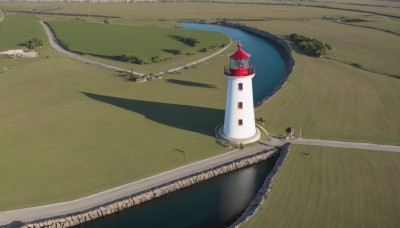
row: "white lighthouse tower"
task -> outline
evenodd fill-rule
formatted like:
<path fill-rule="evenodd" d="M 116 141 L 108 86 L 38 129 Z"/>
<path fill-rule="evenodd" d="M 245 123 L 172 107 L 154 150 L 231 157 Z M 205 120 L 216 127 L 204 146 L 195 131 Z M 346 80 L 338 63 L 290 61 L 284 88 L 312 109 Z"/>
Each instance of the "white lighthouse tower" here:
<path fill-rule="evenodd" d="M 260 133 L 255 124 L 252 83 L 252 79 L 255 75 L 255 71 L 254 66 L 250 66 L 249 63 L 250 54 L 249 54 L 242 50 L 242 46 L 240 41 L 237 46 L 238 47 L 237 51 L 230 55 L 230 66 L 225 68 L 225 75 L 227 76 L 228 82 L 226 101 L 225 116 L 223 127 L 220 127 L 218 131 L 218 136 L 231 143 L 238 144 L 242 143 L 244 144 L 257 141 L 260 137 Z"/>

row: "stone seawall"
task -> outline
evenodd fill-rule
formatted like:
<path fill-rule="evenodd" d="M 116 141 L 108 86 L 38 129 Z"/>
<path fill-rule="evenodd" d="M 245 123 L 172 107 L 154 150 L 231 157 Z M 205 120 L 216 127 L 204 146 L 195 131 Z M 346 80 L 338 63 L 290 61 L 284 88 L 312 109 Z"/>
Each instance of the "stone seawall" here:
<path fill-rule="evenodd" d="M 221 175 L 243 168 L 247 167 L 265 160 L 280 153 L 279 148 L 271 151 L 262 151 L 254 155 L 242 158 L 216 167 L 196 173 L 186 177 L 174 180 L 170 182 L 151 189 L 149 189 L 140 193 L 128 196 L 115 201 L 92 208 L 88 210 L 73 213 L 61 216 L 28 222 L 20 225 L 23 227 L 33 227 L 37 228 L 48 227 L 71 227 L 121 211 L 128 208 L 132 207 L 173 192 L 207 180 L 217 176 Z"/>
<path fill-rule="evenodd" d="M 280 156 L 275 165 L 273 169 L 269 174 L 265 180 L 262 186 L 258 192 L 256 196 L 250 204 L 245 210 L 241 216 L 237 219 L 235 223 L 228 227 L 231 228 L 236 228 L 251 219 L 261 206 L 265 199 L 267 198 L 270 191 L 272 187 L 272 183 L 274 178 L 278 172 L 280 168 L 284 163 L 290 150 L 290 142 L 283 147 L 283 148 L 280 154 Z"/>
<path fill-rule="evenodd" d="M 285 73 L 281 80 L 271 93 L 268 95 L 261 101 L 256 104 L 256 108 L 260 107 L 270 99 L 277 94 L 280 90 L 287 82 L 291 73 L 293 72 L 295 65 L 295 61 L 292 55 L 292 51 L 288 43 L 279 37 L 265 31 L 261 30 L 245 25 L 239 23 L 235 23 L 224 21 L 219 21 L 214 23 L 214 24 L 226 26 L 236 28 L 248 32 L 265 39 L 271 42 L 279 51 L 282 55 L 285 60 Z"/>

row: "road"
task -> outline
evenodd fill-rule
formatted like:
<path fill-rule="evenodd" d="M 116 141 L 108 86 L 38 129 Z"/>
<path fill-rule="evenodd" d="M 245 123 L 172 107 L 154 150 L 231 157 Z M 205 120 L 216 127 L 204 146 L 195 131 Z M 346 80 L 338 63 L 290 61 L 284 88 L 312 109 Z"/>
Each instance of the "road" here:
<path fill-rule="evenodd" d="M 150 189 L 169 182 L 173 180 L 189 176 L 195 173 L 203 171 L 235 160 L 267 150 L 273 150 L 274 147 L 263 144 L 259 144 L 250 147 L 246 147 L 242 150 L 236 150 L 203 160 L 196 162 L 168 171 L 140 180 L 121 186 L 82 198 L 70 201 L 16 210 L 0 212 L 0 226 L 8 224 L 14 221 L 19 221 L 26 222 L 51 217 L 68 214 L 92 208 L 112 201 L 118 199 Z"/>

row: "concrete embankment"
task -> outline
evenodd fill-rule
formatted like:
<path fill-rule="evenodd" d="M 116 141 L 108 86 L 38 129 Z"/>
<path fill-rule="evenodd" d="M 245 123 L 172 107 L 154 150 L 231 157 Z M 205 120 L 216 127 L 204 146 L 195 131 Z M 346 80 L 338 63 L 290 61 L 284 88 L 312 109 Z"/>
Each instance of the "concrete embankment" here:
<path fill-rule="evenodd" d="M 293 72 L 295 65 L 295 61 L 292 55 L 292 51 L 288 43 L 279 37 L 265 31 L 261 30 L 245 25 L 239 23 L 235 23 L 224 21 L 219 21 L 214 23 L 215 24 L 236 28 L 253 34 L 258 36 L 267 40 L 277 48 L 283 57 L 285 61 L 285 66 L 286 70 L 281 80 L 270 94 L 268 95 L 261 101 L 256 104 L 256 107 L 260 107 L 280 91 L 280 90 L 287 82 L 291 73 Z"/>
<path fill-rule="evenodd" d="M 135 206 L 178 190 L 205 181 L 214 177 L 228 173 L 257 163 L 266 160 L 272 156 L 277 156 L 280 152 L 279 148 L 272 150 L 265 150 L 250 156 L 244 157 L 222 165 L 199 172 L 193 174 L 182 178 L 173 180 L 169 182 L 133 195 L 127 196 L 105 204 L 94 207 L 90 209 L 73 213 L 60 216 L 33 221 L 22 224 L 19 224 L 23 227 L 69 227 L 77 225 L 102 217 L 106 216 L 131 207 Z"/>

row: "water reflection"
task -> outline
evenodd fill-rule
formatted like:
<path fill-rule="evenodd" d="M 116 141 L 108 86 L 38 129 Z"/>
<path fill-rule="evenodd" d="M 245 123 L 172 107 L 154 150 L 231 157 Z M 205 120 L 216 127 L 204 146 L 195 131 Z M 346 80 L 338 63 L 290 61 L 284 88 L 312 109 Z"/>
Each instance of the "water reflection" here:
<path fill-rule="evenodd" d="M 246 169 L 236 173 L 237 178 L 231 178 L 226 181 L 223 189 L 220 189 L 220 195 L 221 201 L 219 205 L 219 211 L 222 220 L 228 220 L 236 215 L 238 211 L 243 211 L 250 201 L 254 198 L 254 194 L 252 193 L 257 192 L 256 186 L 252 184 L 257 182 L 257 169 Z M 226 191 L 226 189 L 231 189 L 230 191 Z M 240 182 L 236 181 L 240 180 Z"/>
<path fill-rule="evenodd" d="M 81 225 L 81 227 L 185 227 L 224 227 L 234 222 L 241 214 L 254 197 L 262 184 L 265 178 L 272 169 L 276 161 L 275 157 L 261 163 L 221 176 L 217 177 L 189 188 L 183 189 L 165 196 L 115 214 Z"/>

